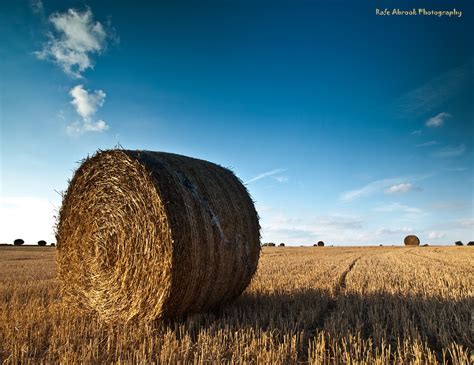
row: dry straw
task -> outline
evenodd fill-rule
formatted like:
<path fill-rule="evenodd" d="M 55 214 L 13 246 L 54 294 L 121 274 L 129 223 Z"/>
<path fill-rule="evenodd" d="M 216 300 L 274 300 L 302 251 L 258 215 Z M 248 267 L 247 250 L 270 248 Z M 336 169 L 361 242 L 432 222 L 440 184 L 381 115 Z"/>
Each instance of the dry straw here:
<path fill-rule="evenodd" d="M 168 317 L 208 309 L 235 298 L 247 287 L 256 269 L 260 251 L 260 240 L 258 216 L 248 192 L 239 179 L 229 170 L 209 162 L 175 154 L 145 151 L 112 150 L 100 152 L 85 160 L 75 174 L 64 197 L 57 229 L 59 276 L 64 300 L 79 309 L 96 311 L 104 320 L 130 320 L 136 318 L 146 320 Z"/>
<path fill-rule="evenodd" d="M 407 235 L 404 240 L 404 244 L 407 246 L 418 246 L 420 245 L 420 241 L 418 237 L 414 235 Z"/>

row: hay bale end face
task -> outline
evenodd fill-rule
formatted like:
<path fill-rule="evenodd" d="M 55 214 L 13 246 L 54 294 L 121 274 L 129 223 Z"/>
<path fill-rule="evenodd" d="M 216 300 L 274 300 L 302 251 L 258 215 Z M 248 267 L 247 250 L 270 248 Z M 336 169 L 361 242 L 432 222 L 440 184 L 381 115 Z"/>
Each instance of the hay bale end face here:
<path fill-rule="evenodd" d="M 59 278 L 63 299 L 78 309 L 95 311 L 105 321 L 140 319 L 151 320 L 209 309 L 239 296 L 249 283 L 256 269 L 260 251 L 260 238 L 258 216 L 248 192 L 241 182 L 231 171 L 210 162 L 168 153 L 144 151 L 111 150 L 100 152 L 83 162 L 75 174 L 66 192 L 60 212 L 57 233 Z"/>
<path fill-rule="evenodd" d="M 404 244 L 407 246 L 418 246 L 420 245 L 420 241 L 418 237 L 414 235 L 407 235 L 404 240 Z"/>

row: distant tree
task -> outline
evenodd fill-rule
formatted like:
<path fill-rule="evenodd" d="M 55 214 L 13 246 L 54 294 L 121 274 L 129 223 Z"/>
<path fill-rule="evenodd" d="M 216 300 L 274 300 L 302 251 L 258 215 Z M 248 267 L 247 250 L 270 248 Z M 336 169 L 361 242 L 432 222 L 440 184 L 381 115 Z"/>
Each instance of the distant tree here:
<path fill-rule="evenodd" d="M 285 243 L 281 243 L 280 242 L 279 247 L 285 247 Z"/>
<path fill-rule="evenodd" d="M 427 247 L 430 245 L 427 243 L 425 244 L 423 244 L 422 247 Z"/>
<path fill-rule="evenodd" d="M 474 241 L 469 241 L 467 244 L 467 246 L 474 246 Z"/>
<path fill-rule="evenodd" d="M 57 245 L 55 243 L 51 243 L 50 245 L 51 247 L 55 247 Z"/>
<path fill-rule="evenodd" d="M 36 243 L 40 246 L 46 246 L 47 242 L 43 240 L 41 240 Z"/>
<path fill-rule="evenodd" d="M 463 246 L 463 245 L 462 241 L 456 241 L 455 244 L 457 246 Z"/>
<path fill-rule="evenodd" d="M 323 241 L 318 241 L 317 246 L 320 247 L 324 247 L 324 245 L 325 245 Z"/>
<path fill-rule="evenodd" d="M 272 242 L 267 242 L 269 243 L 264 243 L 263 242 L 262 247 L 275 247 L 276 245 L 276 244 Z"/>
<path fill-rule="evenodd" d="M 14 245 L 17 246 L 23 245 L 24 244 L 24 240 L 22 239 L 15 239 L 14 241 Z"/>

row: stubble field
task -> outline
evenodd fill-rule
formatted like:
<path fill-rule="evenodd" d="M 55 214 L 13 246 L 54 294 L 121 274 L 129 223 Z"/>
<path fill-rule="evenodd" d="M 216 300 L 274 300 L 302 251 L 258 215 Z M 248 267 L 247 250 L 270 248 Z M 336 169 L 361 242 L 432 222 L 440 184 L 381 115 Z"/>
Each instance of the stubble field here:
<path fill-rule="evenodd" d="M 144 324 L 136 323 L 110 325 L 101 323 L 94 317 L 72 313 L 61 304 L 55 277 L 55 249 L 35 247 L 0 247 L 0 363 L 10 364 L 25 363 L 164 363 L 195 364 L 226 363 L 252 364 L 263 363 L 322 363 L 386 364 L 399 363 L 442 363 L 465 364 L 473 362 L 474 334 L 474 247 L 451 247 L 289 248 L 263 248 L 257 273 L 249 287 L 238 300 L 214 311 L 168 321 Z"/>

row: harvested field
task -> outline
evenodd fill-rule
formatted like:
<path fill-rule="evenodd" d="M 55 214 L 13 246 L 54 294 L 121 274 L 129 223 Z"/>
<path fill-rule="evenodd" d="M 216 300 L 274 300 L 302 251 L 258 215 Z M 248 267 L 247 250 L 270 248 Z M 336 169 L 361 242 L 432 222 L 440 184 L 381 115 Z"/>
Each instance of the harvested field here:
<path fill-rule="evenodd" d="M 164 321 L 142 325 L 133 322 L 121 325 L 107 325 L 95 318 L 69 312 L 61 304 L 56 276 L 55 249 L 48 247 L 1 247 L 0 252 L 0 362 L 8 364 L 25 363 L 189 363 L 381 363 L 444 363 L 466 364 L 472 361 L 474 290 L 474 250 L 470 247 L 427 247 L 313 248 L 271 247 L 263 249 L 257 272 L 251 284 L 236 301 L 215 311 L 192 315 L 172 321 Z"/>

